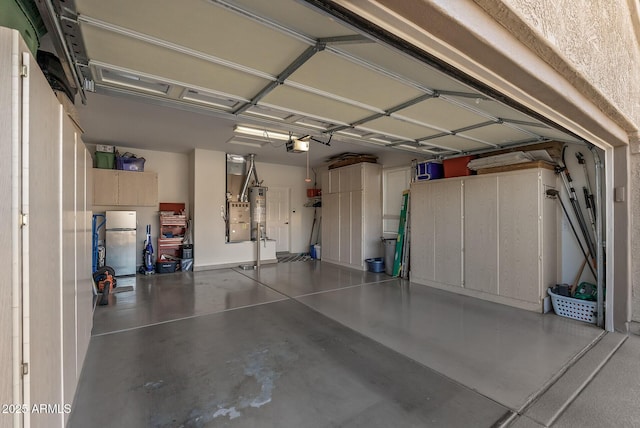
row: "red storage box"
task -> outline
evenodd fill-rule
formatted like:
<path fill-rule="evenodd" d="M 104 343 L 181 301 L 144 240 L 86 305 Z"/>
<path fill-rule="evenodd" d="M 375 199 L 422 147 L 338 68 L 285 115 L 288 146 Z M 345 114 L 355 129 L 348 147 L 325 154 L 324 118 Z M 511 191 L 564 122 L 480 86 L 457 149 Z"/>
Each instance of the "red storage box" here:
<path fill-rule="evenodd" d="M 316 197 L 320 196 L 321 192 L 321 189 L 312 188 L 308 188 L 310 189 L 307 189 L 307 197 Z"/>
<path fill-rule="evenodd" d="M 463 156 L 455 158 L 447 159 L 443 160 L 444 173 L 444 177 L 447 178 L 453 177 L 466 176 L 475 174 L 475 171 L 470 170 L 467 166 L 470 160 L 474 159 L 478 156 L 472 155 L 468 156 Z"/>

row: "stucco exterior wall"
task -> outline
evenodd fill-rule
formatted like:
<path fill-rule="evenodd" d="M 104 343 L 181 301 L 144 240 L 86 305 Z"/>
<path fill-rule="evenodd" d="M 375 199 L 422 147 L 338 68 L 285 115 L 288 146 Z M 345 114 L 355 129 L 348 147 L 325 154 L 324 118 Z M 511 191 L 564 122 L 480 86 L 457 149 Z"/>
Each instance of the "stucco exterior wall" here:
<path fill-rule="evenodd" d="M 582 0 L 503 0 L 503 2 L 529 24 L 532 29 L 540 34 L 576 71 L 583 78 L 604 96 L 636 125 L 640 124 L 640 53 L 639 46 L 634 28 L 635 0 L 610 0 L 604 1 Z M 477 0 L 479 4 L 490 7 L 493 1 Z M 555 67 L 566 67 L 562 63 L 556 62 Z"/>

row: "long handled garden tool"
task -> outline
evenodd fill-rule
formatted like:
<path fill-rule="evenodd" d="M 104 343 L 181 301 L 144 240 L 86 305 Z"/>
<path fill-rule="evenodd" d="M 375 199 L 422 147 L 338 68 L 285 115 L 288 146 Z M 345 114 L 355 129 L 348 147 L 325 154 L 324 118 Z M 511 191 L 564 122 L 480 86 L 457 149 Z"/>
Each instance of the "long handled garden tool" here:
<path fill-rule="evenodd" d="M 570 200 L 578 225 L 580 228 L 588 250 L 594 258 L 596 253 L 595 245 L 587 227 L 575 190 L 573 186 L 573 181 L 566 166 L 565 160 L 564 160 L 566 145 L 562 152 L 562 165 L 557 167 L 556 168 L 556 173 L 560 174 Z M 567 216 L 569 218 L 568 213 Z"/>
<path fill-rule="evenodd" d="M 592 230 L 595 236 L 597 235 L 596 230 L 596 226 L 595 221 L 597 213 L 595 201 L 590 182 L 588 171 L 584 157 L 584 155 L 580 152 L 576 152 L 575 154 L 579 164 L 582 165 L 586 183 L 586 186 L 583 187 L 583 192 L 585 201 L 585 205 L 587 209 Z"/>
<path fill-rule="evenodd" d="M 546 192 L 547 196 L 557 199 L 559 202 L 567 219 L 576 239 L 585 259 L 585 261 L 589 261 L 589 255 L 585 249 L 574 226 L 572 221 L 566 208 L 559 195 L 558 191 L 554 189 L 548 189 Z M 594 278 L 598 278 L 596 274 L 591 263 L 587 263 L 591 272 L 594 276 Z M 591 253 L 591 259 L 593 260 L 593 253 Z"/>

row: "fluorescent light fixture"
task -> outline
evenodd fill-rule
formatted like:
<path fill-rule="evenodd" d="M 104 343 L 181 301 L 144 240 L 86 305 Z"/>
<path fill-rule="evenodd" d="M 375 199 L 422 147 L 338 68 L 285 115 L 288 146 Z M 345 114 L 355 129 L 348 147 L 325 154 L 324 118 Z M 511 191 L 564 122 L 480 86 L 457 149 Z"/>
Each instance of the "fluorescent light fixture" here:
<path fill-rule="evenodd" d="M 260 129 L 254 128 L 238 125 L 234 126 L 234 132 L 238 134 L 243 134 L 253 136 L 261 137 L 267 139 L 280 140 L 287 141 L 290 139 L 290 135 L 285 133 L 275 132 L 264 129 Z"/>
<path fill-rule="evenodd" d="M 264 142 L 260 142 L 256 140 L 246 139 L 235 137 L 227 141 L 228 144 L 242 145 L 245 146 L 257 148 L 261 148 L 268 143 Z"/>
<path fill-rule="evenodd" d="M 170 89 L 170 85 L 153 79 L 137 76 L 131 73 L 130 73 L 102 68 L 100 70 L 100 77 L 103 82 L 153 93 L 166 95 Z"/>

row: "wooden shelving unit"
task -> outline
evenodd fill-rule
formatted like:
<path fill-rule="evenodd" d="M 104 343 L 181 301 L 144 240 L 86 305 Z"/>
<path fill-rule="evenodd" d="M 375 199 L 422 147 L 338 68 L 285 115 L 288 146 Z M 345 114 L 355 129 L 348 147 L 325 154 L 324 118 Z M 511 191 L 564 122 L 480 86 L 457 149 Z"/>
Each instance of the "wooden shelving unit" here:
<path fill-rule="evenodd" d="M 164 255 L 181 259 L 182 247 L 187 229 L 187 220 L 184 211 L 184 204 L 176 204 L 160 203 L 160 214 L 159 221 L 160 231 L 158 239 L 158 249 L 157 253 L 158 261 Z"/>

